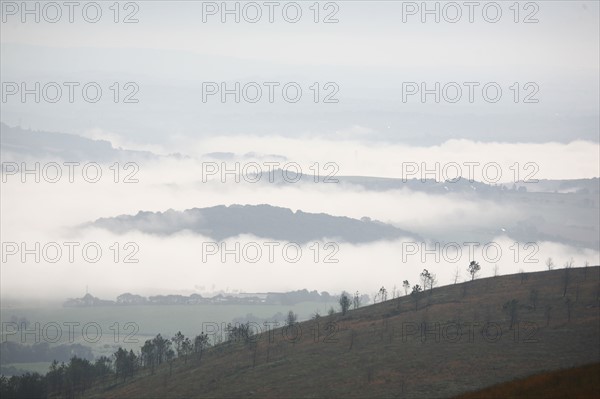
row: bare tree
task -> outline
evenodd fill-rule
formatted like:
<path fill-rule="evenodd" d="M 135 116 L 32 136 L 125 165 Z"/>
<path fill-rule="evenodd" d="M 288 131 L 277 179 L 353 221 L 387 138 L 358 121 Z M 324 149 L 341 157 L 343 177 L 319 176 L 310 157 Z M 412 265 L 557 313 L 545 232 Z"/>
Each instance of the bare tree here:
<path fill-rule="evenodd" d="M 422 284 L 423 290 L 426 290 L 429 284 L 429 281 L 431 276 L 430 272 L 426 269 L 423 269 L 422 274 L 421 272 L 420 277 Z"/>
<path fill-rule="evenodd" d="M 454 284 L 458 284 L 457 283 L 460 278 L 460 269 L 458 265 L 457 265 L 455 270 L 454 279 Z"/>
<path fill-rule="evenodd" d="M 545 263 L 548 270 L 552 270 L 554 269 L 554 265 L 553 261 L 551 257 L 549 257 L 546 261 Z"/>
<path fill-rule="evenodd" d="M 471 280 L 472 282 L 480 270 L 481 268 L 479 264 L 475 261 L 471 261 L 469 265 L 467 270 L 471 276 Z"/>
<path fill-rule="evenodd" d="M 436 274 L 430 274 L 429 281 L 429 289 L 431 294 L 431 290 L 432 292 L 433 287 L 437 285 L 437 279 Z"/>
<path fill-rule="evenodd" d="M 353 306 L 355 310 L 359 308 L 361 303 L 360 295 L 358 291 L 356 291 L 353 300 Z"/>
<path fill-rule="evenodd" d="M 378 293 L 381 299 L 381 302 L 387 301 L 387 290 L 382 286 L 379 291 Z"/>
<path fill-rule="evenodd" d="M 493 269 L 493 276 L 496 277 L 499 275 L 499 265 L 497 264 L 496 263 Z"/>

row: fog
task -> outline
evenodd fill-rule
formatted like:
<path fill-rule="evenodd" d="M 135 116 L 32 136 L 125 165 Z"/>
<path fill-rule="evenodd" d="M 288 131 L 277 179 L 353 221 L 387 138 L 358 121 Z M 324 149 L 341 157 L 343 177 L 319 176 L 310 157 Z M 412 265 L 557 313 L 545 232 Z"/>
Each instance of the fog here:
<path fill-rule="evenodd" d="M 36 264 L 33 255 L 27 255 L 24 264 L 19 253 L 5 256 L 2 269 L 2 294 L 4 298 L 42 298 L 58 300 L 83 295 L 87 286 L 95 296 L 113 298 L 124 292 L 144 294 L 201 292 L 200 287 L 213 287 L 217 290 L 280 291 L 305 288 L 338 292 L 342 290 L 374 293 L 382 285 L 399 287 L 404 279 L 416 282 L 423 267 L 436 274 L 440 285 L 453 283 L 456 266 L 461 270 L 461 281 L 467 278 L 466 267 L 472 256 L 482 263 L 482 276 L 491 276 L 497 263 L 501 274 L 543 270 L 545 260 L 551 256 L 559 266 L 572 259 L 575 265 L 596 264 L 600 261 L 597 248 L 580 248 L 556 242 L 538 242 L 536 248 L 524 248 L 525 242 L 518 243 L 518 253 L 514 246 L 517 240 L 499 234 L 483 241 L 478 231 L 491 229 L 498 231 L 528 216 L 528 209 L 473 195 L 454 193 L 440 195 L 408 190 L 370 191 L 355 185 L 328 183 L 269 184 L 268 180 L 260 183 L 235 182 L 235 176 L 208 176 L 203 184 L 202 160 L 165 158 L 140 164 L 137 184 L 115 183 L 108 165 L 103 165 L 104 178 L 97 183 L 87 183 L 76 173 L 72 184 L 64 177 L 57 183 L 21 183 L 19 175 L 5 176 L 1 198 L 3 242 L 25 243 L 28 250 L 36 244 L 59 243 L 63 255 L 55 264 L 46 260 L 55 256 L 54 247 Z M 121 235 L 83 225 L 99 218 L 148 211 L 182 210 L 222 205 L 263 203 L 308 212 L 355 218 L 369 217 L 427 237 L 416 254 L 411 254 L 413 241 L 405 239 L 357 245 L 325 239 L 317 245 L 319 253 L 309 243 L 303 247 L 300 259 L 293 263 L 282 254 L 281 248 L 287 243 L 263 237 L 243 236 L 225 240 L 226 249 L 256 243 L 264 250 L 256 264 L 243 259 L 237 264 L 232 254 L 223 261 L 217 253 L 202 261 L 203 243 L 212 243 L 214 239 L 185 231 L 166 236 L 133 231 Z M 419 152 L 448 157 L 443 159 L 468 160 L 464 154 L 476 154 L 484 162 L 483 150 L 508 166 L 518 156 L 513 149 L 536 155 L 535 161 L 551 167 L 553 156 L 569 160 L 570 172 L 554 166 L 555 175 L 540 167 L 540 178 L 578 176 L 579 170 L 594 171 L 583 152 L 592 158 L 595 145 L 590 143 L 547 144 L 542 151 L 528 151 L 528 145 L 463 143 L 459 147 L 452 143 L 435 148 L 404 149 L 417 161 Z M 265 152 L 284 153 L 287 159 L 318 160 L 327 153 L 321 145 L 283 140 L 280 147 L 265 139 L 259 147 Z M 390 154 L 388 167 L 398 166 L 402 160 L 391 158 L 393 148 L 377 149 L 370 146 L 354 147 L 348 142 L 347 148 L 359 148 L 367 174 L 384 175 L 386 161 L 375 154 Z M 83 259 L 82 247 L 89 242 L 98 243 L 103 254 L 96 264 Z M 201 148 L 205 151 L 253 149 L 241 140 L 217 146 L 218 140 Z M 484 255 L 481 248 L 488 242 L 497 243 L 502 252 L 494 263 L 484 261 L 497 257 L 492 253 Z M 324 258 L 334 250 L 323 247 L 328 241 L 337 244 L 336 263 L 326 263 Z M 271 262 L 264 242 L 279 242 Z M 328 159 L 342 159 L 347 152 L 341 144 Z M 72 263 L 65 242 L 78 242 Z M 462 254 L 456 258 L 448 242 L 462 246 Z M 469 254 L 466 242 L 480 242 L 473 255 Z M 422 259 L 423 250 L 437 248 L 438 260 L 432 253 Z M 139 263 L 124 263 L 124 257 L 133 253 Z M 360 174 L 356 162 L 347 174 Z M 119 260 L 115 260 L 114 242 L 119 246 Z M 461 154 L 446 148 L 464 149 Z M 131 241 L 137 248 L 124 248 Z M 505 151 L 490 151 L 486 147 Z"/>
<path fill-rule="evenodd" d="M 301 20 L 292 23 L 277 10 L 271 23 L 265 8 L 258 23 L 207 11 L 207 2 L 143 2 L 121 9 L 117 16 L 104 2 L 101 20 L 90 24 L 78 11 L 70 23 L 65 9 L 60 21 L 35 20 L 3 8 L 1 31 L 2 108 L 0 122 L 16 129 L 10 137 L 39 137 L 42 144 L 2 138 L 1 228 L 3 245 L 1 298 L 37 298 L 59 300 L 84 294 L 86 285 L 95 296 L 111 298 L 123 292 L 149 294 L 203 291 L 200 287 L 247 291 L 281 291 L 303 288 L 337 292 L 345 290 L 371 294 L 383 285 L 389 289 L 407 279 L 414 284 L 425 266 L 438 276 L 438 285 L 454 283 L 456 265 L 466 279 L 466 265 L 474 258 L 482 263 L 481 276 L 490 276 L 496 263 L 501 274 L 541 270 L 549 256 L 560 266 L 572 259 L 575 265 L 599 264 L 597 180 L 569 182 L 600 177 L 599 112 L 599 33 L 598 2 L 543 2 L 534 14 L 522 4 L 518 15 L 503 2 L 501 20 L 492 22 L 477 9 L 470 23 L 466 8 L 457 22 L 405 12 L 406 2 L 363 2 L 319 3 L 319 14 L 302 2 Z M 408 237 L 356 245 L 339 242 L 338 263 L 315 262 L 310 243 L 299 262 L 223 262 L 216 256 L 202 263 L 202 244 L 214 239 L 175 228 L 172 235 L 150 234 L 162 221 L 120 235 L 88 224 L 100 218 L 236 204 L 267 204 L 304 212 L 360 219 L 366 217 L 422 237 L 428 248 L 455 242 L 497 242 L 504 254 L 496 262 L 487 262 L 483 253 L 465 254 L 454 263 L 420 258 L 401 259 Z M 31 254 L 23 261 L 11 243 L 28 244 L 98 242 L 104 253 L 97 263 L 78 260 L 35 263 Z M 264 92 L 259 101 L 206 92 L 207 83 L 219 88 L 245 87 L 250 81 L 265 89 L 265 82 L 298 84 L 304 95 L 296 102 L 288 101 L 279 88 L 274 102 Z M 14 91 L 49 83 L 65 88 L 64 82 L 95 82 L 105 94 L 96 102 L 87 101 L 79 86 L 74 100 L 48 101 L 48 92 L 29 94 Z M 438 180 L 448 192 L 435 192 L 419 186 L 373 189 L 349 179 L 324 184 L 323 178 L 349 177 Z M 9 168 L 22 163 L 61 164 L 63 177 L 53 184 L 42 178 L 39 184 Z M 269 183 L 269 167 L 303 173 L 319 182 Z M 99 163 L 103 175 L 98 183 L 88 183 L 80 173 L 83 161 Z M 278 239 L 241 232 L 239 237 L 226 240 L 227 246 Z M 110 142 L 115 151 L 107 151 L 107 142 L 57 140 L 48 131 Z M 445 89 L 422 96 L 435 85 L 461 89 L 461 100 L 454 103 Z M 489 82 L 503 94 L 492 102 L 482 89 Z M 64 162 L 81 162 L 71 183 Z M 262 179 L 254 184 L 244 173 L 259 166 Z M 124 263 L 122 258 L 130 254 L 134 242 L 139 263 Z M 478 84 L 473 101 L 467 98 L 468 82 Z M 534 181 L 548 179 L 554 190 Z M 319 257 L 329 254 L 322 240 Z M 535 256 L 524 245 L 535 242 Z M 408 96 L 407 87 L 423 90 Z M 515 261 L 515 242 L 521 251 Z M 528 255 L 539 262 L 523 262 Z M 123 102 L 129 94 L 137 101 Z"/>

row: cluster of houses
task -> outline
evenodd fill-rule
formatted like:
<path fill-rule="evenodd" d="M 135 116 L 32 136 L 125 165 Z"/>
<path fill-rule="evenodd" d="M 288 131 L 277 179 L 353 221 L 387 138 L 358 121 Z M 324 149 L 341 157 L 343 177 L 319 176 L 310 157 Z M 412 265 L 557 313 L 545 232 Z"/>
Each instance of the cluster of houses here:
<path fill-rule="evenodd" d="M 111 300 L 105 300 L 95 297 L 88 293 L 80 298 L 70 298 L 63 303 L 63 307 L 80 307 L 113 306 L 156 305 L 188 305 L 211 304 L 268 304 L 291 305 L 301 302 L 307 301 L 314 302 L 329 302 L 337 299 L 326 292 L 319 293 L 316 291 L 299 290 L 297 291 L 282 293 L 240 293 L 234 294 L 224 293 L 220 293 L 211 297 L 204 297 L 200 294 L 182 295 L 157 295 L 147 297 L 135 294 L 125 293 L 118 296 L 115 301 Z"/>

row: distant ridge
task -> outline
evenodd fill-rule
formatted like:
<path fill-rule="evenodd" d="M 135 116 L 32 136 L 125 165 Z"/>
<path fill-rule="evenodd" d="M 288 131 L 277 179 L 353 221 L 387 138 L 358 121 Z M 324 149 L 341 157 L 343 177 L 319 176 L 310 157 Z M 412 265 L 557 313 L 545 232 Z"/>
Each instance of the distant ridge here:
<path fill-rule="evenodd" d="M 115 217 L 101 218 L 89 224 L 90 225 L 118 233 L 136 230 L 147 233 L 161 235 L 170 235 L 187 230 L 210 237 L 216 240 L 223 240 L 243 234 L 250 234 L 259 237 L 293 242 L 301 244 L 316 240 L 331 239 L 352 243 L 360 243 L 396 239 L 402 237 L 420 239 L 417 235 L 384 223 L 366 218 L 360 220 L 346 217 L 333 216 L 322 213 L 307 213 L 300 210 L 294 212 L 290 209 L 263 204 L 261 205 L 245 205 L 217 206 L 206 208 L 195 208 L 182 211 L 168 210 L 164 212 L 139 212 L 135 215 L 123 215 Z"/>

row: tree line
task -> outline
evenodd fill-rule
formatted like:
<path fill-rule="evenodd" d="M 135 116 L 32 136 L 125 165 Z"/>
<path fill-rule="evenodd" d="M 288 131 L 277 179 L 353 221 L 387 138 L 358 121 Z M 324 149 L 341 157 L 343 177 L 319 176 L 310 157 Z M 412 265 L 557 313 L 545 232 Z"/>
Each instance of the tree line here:
<path fill-rule="evenodd" d="M 91 387 L 98 383 L 123 382 L 135 376 L 143 369 L 149 370 L 152 375 L 157 367 L 164 363 L 169 363 L 171 373 L 174 358 L 183 358 L 186 364 L 190 357 L 200 361 L 204 352 L 209 346 L 208 334 L 202 333 L 191 339 L 179 332 L 170 339 L 162 337 L 161 333 L 152 339 L 146 340 L 138 353 L 120 347 L 110 357 L 101 356 L 94 361 L 73 355 L 68 362 L 53 361 L 48 371 L 45 375 L 35 372 L 12 377 L 0 376 L 0 398 L 32 398 L 55 397 L 75 398 L 82 395 Z"/>

